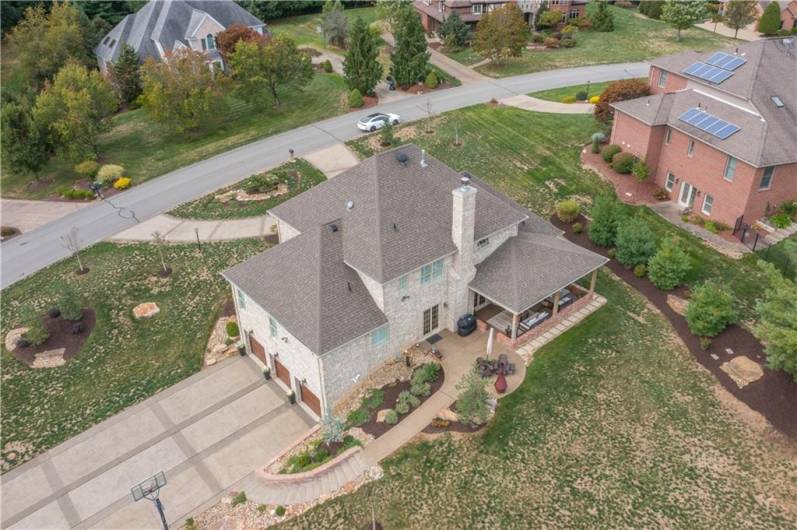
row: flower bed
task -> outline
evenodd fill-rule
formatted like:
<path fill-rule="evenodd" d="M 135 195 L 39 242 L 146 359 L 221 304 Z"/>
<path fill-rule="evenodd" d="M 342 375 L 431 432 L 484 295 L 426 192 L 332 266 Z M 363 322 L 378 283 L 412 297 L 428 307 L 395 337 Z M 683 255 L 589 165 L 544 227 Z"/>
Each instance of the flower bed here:
<path fill-rule="evenodd" d="M 281 474 L 291 474 L 305 472 L 314 469 L 336 457 L 348 449 L 362 445 L 359 440 L 350 435 L 346 435 L 341 442 L 333 442 L 327 443 L 320 439 L 311 440 L 304 449 L 297 452 L 288 457 L 284 465 L 280 471 Z"/>
<path fill-rule="evenodd" d="M 93 309 L 85 308 L 79 321 L 68 320 L 61 315 L 54 317 L 47 315 L 43 317 L 43 323 L 49 335 L 44 342 L 38 345 L 17 345 L 9 351 L 15 358 L 31 367 L 38 367 L 57 366 L 73 357 L 79 352 L 91 333 L 96 323 L 95 313 Z M 44 364 L 37 366 L 37 357 L 41 354 L 47 355 L 50 353 L 58 359 L 50 359 L 49 363 L 43 359 L 38 360 Z M 75 332 L 75 325 L 80 325 L 80 332 Z"/>
<path fill-rule="evenodd" d="M 457 414 L 456 402 L 430 422 L 422 431 L 424 434 L 436 434 L 453 432 L 458 433 L 472 433 L 480 431 L 486 426 L 488 422 L 478 425 L 473 425 L 459 421 Z"/>

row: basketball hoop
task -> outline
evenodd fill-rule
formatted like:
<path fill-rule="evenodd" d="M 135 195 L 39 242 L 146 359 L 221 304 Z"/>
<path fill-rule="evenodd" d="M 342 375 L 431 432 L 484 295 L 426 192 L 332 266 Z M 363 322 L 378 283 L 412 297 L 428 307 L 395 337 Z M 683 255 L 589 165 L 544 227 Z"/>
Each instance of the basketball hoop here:
<path fill-rule="evenodd" d="M 137 502 L 143 499 L 147 499 L 154 502 L 160 516 L 164 530 L 168 530 L 168 526 L 165 517 L 162 504 L 159 498 L 159 490 L 168 483 L 163 470 L 155 475 L 143 481 L 137 485 L 131 488 L 131 493 L 134 501 Z"/>

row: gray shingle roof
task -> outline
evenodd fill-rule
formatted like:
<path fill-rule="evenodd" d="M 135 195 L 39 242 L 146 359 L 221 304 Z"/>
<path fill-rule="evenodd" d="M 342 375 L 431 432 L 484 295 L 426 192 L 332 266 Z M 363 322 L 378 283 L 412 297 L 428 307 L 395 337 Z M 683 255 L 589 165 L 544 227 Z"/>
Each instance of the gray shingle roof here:
<path fill-rule="evenodd" d="M 236 285 L 314 353 L 321 355 L 387 323 L 385 316 L 376 305 L 357 273 L 343 263 L 343 235 L 347 229 L 344 222 L 336 221 L 337 231 L 333 231 L 332 224 L 317 226 L 254 257 L 223 272 L 223 276 Z"/>
<path fill-rule="evenodd" d="M 337 218 L 343 218 L 348 229 L 344 237 L 344 251 L 346 263 L 381 283 L 391 280 L 455 251 L 451 235 L 452 211 L 452 192 L 459 184 L 462 175 L 431 156 L 426 155 L 426 168 L 420 165 L 422 154 L 418 146 L 410 145 L 381 153 L 364 161 L 353 168 L 272 209 L 272 214 L 300 231 Z M 527 219 L 527 212 L 474 178 L 473 184 L 482 192 L 476 194 L 476 215 L 475 236 L 477 240 Z M 400 153 L 408 157 L 406 164 L 400 163 L 395 156 Z M 348 200 L 355 204 L 351 211 L 346 210 Z"/>
<path fill-rule="evenodd" d="M 159 60 L 160 56 L 156 43 L 160 44 L 164 51 L 172 51 L 177 40 L 188 46 L 186 38 L 192 21 L 196 24 L 201 18 L 201 13 L 207 13 L 226 28 L 235 23 L 239 23 L 248 26 L 260 26 L 265 24 L 232 0 L 150 0 L 136 13 L 128 15 L 103 38 L 94 50 L 100 63 L 112 62 L 117 59 L 125 42 L 138 52 L 141 61 L 151 57 Z"/>
<path fill-rule="evenodd" d="M 504 307 L 516 313 L 520 313 L 553 294 L 564 286 L 575 281 L 605 264 L 609 260 L 599 255 L 557 236 L 551 235 L 520 232 L 518 236 L 509 239 L 478 265 L 476 275 L 470 284 L 471 288 Z"/>
<path fill-rule="evenodd" d="M 738 68 L 731 77 L 719 85 L 714 85 L 682 73 L 683 69 L 695 62 L 707 60 L 714 52 L 690 52 L 653 59 L 650 64 L 690 79 L 691 88 L 711 92 L 726 93 L 746 101 L 754 107 L 764 121 L 757 125 L 750 122 L 751 130 L 746 134 L 736 133 L 723 143 L 713 143 L 734 156 L 759 167 L 797 162 L 797 140 L 794 132 L 797 127 L 797 37 L 767 39 L 741 44 L 736 48 L 720 50 L 730 54 L 737 53 L 748 61 Z M 741 121 L 748 121 L 743 112 L 730 105 L 720 103 L 716 98 L 703 97 L 703 101 L 709 105 L 709 112 L 732 122 L 728 117 L 737 117 Z M 614 106 L 648 123 L 653 123 L 649 116 L 651 111 L 638 105 L 646 99 L 640 98 L 634 102 L 621 102 Z M 673 124 L 673 116 L 682 113 L 679 103 L 696 95 L 673 99 L 673 107 L 666 122 Z M 781 109 L 772 102 L 772 96 L 778 96 L 784 104 Z"/>

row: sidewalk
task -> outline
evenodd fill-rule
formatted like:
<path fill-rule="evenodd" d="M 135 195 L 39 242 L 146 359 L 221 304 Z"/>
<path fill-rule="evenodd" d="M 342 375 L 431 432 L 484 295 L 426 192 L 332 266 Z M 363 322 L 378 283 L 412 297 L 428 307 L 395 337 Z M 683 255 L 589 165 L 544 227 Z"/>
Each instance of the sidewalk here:
<path fill-rule="evenodd" d="M 594 105 L 586 103 L 576 103 L 568 104 L 544 100 L 525 95 L 516 95 L 497 100 L 502 104 L 530 111 L 539 112 L 570 114 L 593 114 Z"/>

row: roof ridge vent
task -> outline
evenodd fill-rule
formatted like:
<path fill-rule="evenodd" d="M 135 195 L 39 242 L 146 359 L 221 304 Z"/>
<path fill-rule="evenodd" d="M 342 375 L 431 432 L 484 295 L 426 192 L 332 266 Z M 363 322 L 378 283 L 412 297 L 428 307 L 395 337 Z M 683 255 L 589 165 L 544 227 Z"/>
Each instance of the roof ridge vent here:
<path fill-rule="evenodd" d="M 404 166 L 406 166 L 408 161 L 409 161 L 409 157 L 405 152 L 401 151 L 396 154 L 395 157 L 398 162 Z"/>

